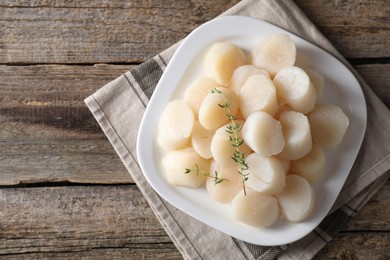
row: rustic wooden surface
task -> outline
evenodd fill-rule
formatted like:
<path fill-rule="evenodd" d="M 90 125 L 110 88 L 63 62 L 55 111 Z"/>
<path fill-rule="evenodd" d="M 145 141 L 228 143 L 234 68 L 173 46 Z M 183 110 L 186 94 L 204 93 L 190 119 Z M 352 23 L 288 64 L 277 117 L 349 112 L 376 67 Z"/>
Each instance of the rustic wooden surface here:
<path fill-rule="evenodd" d="M 117 76 L 176 42 L 200 24 L 212 18 L 235 4 L 239 0 L 221 1 L 194 0 L 190 1 L 130 1 L 52 1 L 0 0 L 0 258 L 10 259 L 31 258 L 84 258 L 180 259 L 181 256 L 161 226 L 85 105 L 83 99 Z M 355 1 L 296 0 L 297 4 L 322 32 L 351 63 L 386 105 L 390 107 L 390 84 L 388 78 L 390 67 L 390 8 L 387 0 Z M 390 183 L 388 182 L 348 224 L 345 230 L 317 255 L 316 259 L 390 259 Z"/>

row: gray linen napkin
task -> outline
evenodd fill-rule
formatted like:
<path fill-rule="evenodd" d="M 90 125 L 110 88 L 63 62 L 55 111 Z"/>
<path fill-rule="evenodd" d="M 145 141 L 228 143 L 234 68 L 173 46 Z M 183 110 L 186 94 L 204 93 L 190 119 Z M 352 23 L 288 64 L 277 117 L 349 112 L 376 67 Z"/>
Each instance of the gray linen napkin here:
<path fill-rule="evenodd" d="M 292 1 L 252 0 L 244 0 L 221 15 L 240 15 L 249 16 L 269 22 L 294 33 L 328 51 L 348 66 L 360 82 L 366 98 L 368 114 L 367 130 L 360 153 L 342 190 L 331 211 L 324 221 L 310 234 L 298 241 L 287 245 L 271 247 L 253 245 L 228 236 L 198 221 L 178 210 L 159 197 L 146 181 L 138 165 L 136 151 L 136 140 L 138 128 L 144 111 L 159 79 L 178 45 L 177 44 L 121 76 L 109 83 L 84 100 L 112 144 L 116 151 L 168 234 L 184 257 L 190 259 L 310 259 L 343 228 L 347 220 L 354 216 L 361 208 L 386 181 L 390 174 L 390 147 L 388 135 L 390 131 L 390 112 L 371 90 L 361 78 L 323 35 L 316 28 Z"/>

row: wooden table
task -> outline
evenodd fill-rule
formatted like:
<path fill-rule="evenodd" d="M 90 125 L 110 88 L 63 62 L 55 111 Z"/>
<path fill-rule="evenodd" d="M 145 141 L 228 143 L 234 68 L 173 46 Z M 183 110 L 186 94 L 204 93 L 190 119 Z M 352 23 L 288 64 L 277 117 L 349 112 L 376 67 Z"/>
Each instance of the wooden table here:
<path fill-rule="evenodd" d="M 114 78 L 186 36 L 191 30 L 235 4 L 238 0 L 212 1 L 203 0 L 183 1 L 99 1 L 50 1 L 0 0 L 0 257 L 5 258 L 73 258 L 84 257 L 91 258 L 174 259 L 182 257 L 161 226 L 82 100 Z M 356 1 L 297 0 L 297 4 L 359 72 L 381 99 L 390 106 L 389 62 L 390 52 L 389 40 L 390 10 L 388 0 Z M 388 182 L 347 225 L 345 230 L 318 254 L 318 258 L 363 259 L 390 259 L 390 182 Z"/>

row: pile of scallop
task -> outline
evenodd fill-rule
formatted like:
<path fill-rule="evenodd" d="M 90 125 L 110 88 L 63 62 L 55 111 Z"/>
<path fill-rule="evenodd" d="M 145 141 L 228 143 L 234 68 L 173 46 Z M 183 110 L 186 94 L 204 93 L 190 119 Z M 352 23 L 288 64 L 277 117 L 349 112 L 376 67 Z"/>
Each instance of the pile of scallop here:
<path fill-rule="evenodd" d="M 316 102 L 323 92 L 324 78 L 315 71 L 295 66 L 297 50 L 293 41 L 287 34 L 277 34 L 263 38 L 250 53 L 246 53 L 238 46 L 229 42 L 216 42 L 209 47 L 203 60 L 206 73 L 195 80 L 187 87 L 183 98 L 170 101 L 165 108 L 159 121 L 157 142 L 165 152 L 162 161 L 163 174 L 168 182 L 175 185 L 197 188 L 206 188 L 211 197 L 220 203 L 230 203 L 234 219 L 249 225 L 259 227 L 270 226 L 281 217 L 292 222 L 302 221 L 309 216 L 315 205 L 313 185 L 323 177 L 326 165 L 326 158 L 324 150 L 336 147 L 341 141 L 349 124 L 349 120 L 342 110 L 333 104 Z M 228 128 L 234 124 L 239 127 L 236 136 L 244 141 L 237 147 L 233 146 L 231 140 L 232 136 Z M 246 171 L 240 173 L 241 165 L 231 158 L 237 150 L 245 157 Z M 234 115 L 233 121 L 227 114 Z"/>

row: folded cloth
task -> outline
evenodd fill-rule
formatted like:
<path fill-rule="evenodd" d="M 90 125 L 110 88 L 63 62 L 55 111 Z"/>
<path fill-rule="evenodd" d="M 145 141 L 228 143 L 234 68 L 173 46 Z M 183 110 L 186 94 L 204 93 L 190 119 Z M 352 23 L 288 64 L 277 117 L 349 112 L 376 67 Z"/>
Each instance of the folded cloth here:
<path fill-rule="evenodd" d="M 221 15 L 238 15 L 249 16 L 269 22 L 285 29 L 309 41 L 331 53 L 346 65 L 354 73 L 361 85 L 367 102 L 368 118 L 366 134 L 358 157 L 340 194 L 329 214 L 315 230 L 305 237 L 291 244 L 273 247 L 253 245 L 231 237 L 208 226 L 196 220 L 175 208 L 158 196 L 147 182 L 141 171 L 137 161 L 136 148 L 136 139 L 139 125 L 145 109 L 157 83 L 179 43 L 117 78 L 84 100 L 105 133 L 164 228 L 183 256 L 188 259 L 310 259 L 343 228 L 347 220 L 354 216 L 357 212 L 386 181 L 389 177 L 390 161 L 389 153 L 390 149 L 388 134 L 390 130 L 390 112 L 371 90 L 356 72 L 309 20 L 292 1 L 254 0 L 244 0 Z"/>

